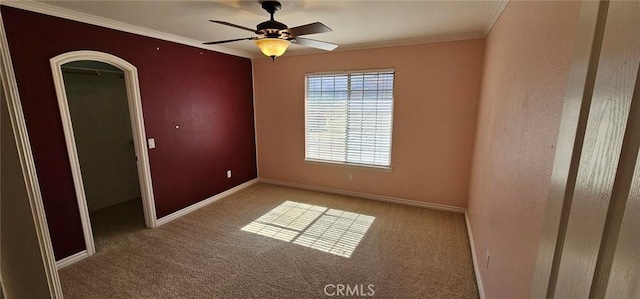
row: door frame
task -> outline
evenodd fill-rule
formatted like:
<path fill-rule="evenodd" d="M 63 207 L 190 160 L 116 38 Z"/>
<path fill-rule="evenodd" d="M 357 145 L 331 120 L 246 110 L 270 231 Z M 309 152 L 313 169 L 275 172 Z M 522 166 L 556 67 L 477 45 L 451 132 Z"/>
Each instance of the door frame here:
<path fill-rule="evenodd" d="M 564 244 L 571 208 L 583 147 L 596 77 L 608 7 L 608 1 L 581 1 L 579 14 L 576 27 L 576 34 L 572 60 L 569 72 L 556 148 L 550 188 L 548 194 L 532 286 L 531 298 L 552 298 L 555 291 L 562 249 Z"/>
<path fill-rule="evenodd" d="M 71 62 L 87 60 L 103 62 L 121 69 L 124 73 L 134 146 L 137 159 L 137 168 L 142 200 L 146 227 L 154 229 L 157 225 L 157 221 L 149 160 L 144 123 L 137 68 L 130 63 L 116 56 L 106 53 L 96 51 L 83 50 L 64 53 L 50 59 L 50 63 L 57 97 L 74 184 L 82 224 L 87 253 L 82 252 L 76 255 L 71 259 L 58 261 L 58 269 L 85 257 L 95 254 L 95 247 L 89 214 L 73 128 L 61 66 Z"/>
<path fill-rule="evenodd" d="M 638 26 L 619 26 L 637 15 L 638 11 L 623 7 L 628 2 L 601 0 L 597 1 L 582 1 L 577 27 L 574 54 L 565 99 L 549 192 L 530 298 L 602 298 L 606 296 L 623 297 L 630 290 L 620 286 L 631 283 L 628 279 L 613 279 L 608 275 L 614 275 L 614 259 L 636 249 L 629 240 L 618 239 L 619 234 L 633 230 L 632 217 L 626 212 L 631 209 L 634 188 L 638 183 L 638 150 L 640 143 L 638 132 L 640 111 L 639 99 L 640 71 L 637 67 L 638 59 L 629 59 L 640 49 L 636 41 L 621 44 L 638 31 Z M 607 80 L 616 81 L 614 87 Z M 628 68 L 619 68 L 624 63 Z M 614 74 L 619 78 L 609 79 Z M 616 272 L 628 276 L 624 271 Z M 608 146 L 598 148 L 602 143 Z M 618 284 L 612 287 L 611 282 Z"/>
<path fill-rule="evenodd" d="M 6 103 L 19 158 L 26 190 L 25 191 L 33 217 L 33 222 L 41 258 L 44 266 L 43 272 L 45 275 L 51 299 L 63 298 L 62 289 L 56 267 L 53 249 L 43 204 L 41 192 L 27 128 L 22 108 L 21 100 L 8 43 L 3 19 L 0 11 L 0 78 L 1 88 Z"/>

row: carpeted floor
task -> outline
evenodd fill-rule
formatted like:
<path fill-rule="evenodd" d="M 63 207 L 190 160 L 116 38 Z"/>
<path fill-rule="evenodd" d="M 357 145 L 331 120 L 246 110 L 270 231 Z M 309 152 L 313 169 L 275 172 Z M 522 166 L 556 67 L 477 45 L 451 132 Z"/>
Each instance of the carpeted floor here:
<path fill-rule="evenodd" d="M 257 184 L 156 229 L 144 229 L 141 206 L 136 200 L 91 214 L 98 254 L 60 270 L 60 276 L 66 298 L 308 298 L 347 295 L 373 295 L 379 298 L 478 298 L 464 216 L 459 214 L 263 184 Z"/>

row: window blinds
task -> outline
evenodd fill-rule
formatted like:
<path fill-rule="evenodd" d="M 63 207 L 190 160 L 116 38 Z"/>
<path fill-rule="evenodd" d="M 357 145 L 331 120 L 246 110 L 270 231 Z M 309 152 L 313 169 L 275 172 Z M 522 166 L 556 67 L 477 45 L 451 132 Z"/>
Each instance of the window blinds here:
<path fill-rule="evenodd" d="M 394 70 L 373 71 L 327 74 L 310 74 L 306 76 L 306 159 L 378 166 L 390 166 L 391 141 L 393 105 L 393 90 Z"/>

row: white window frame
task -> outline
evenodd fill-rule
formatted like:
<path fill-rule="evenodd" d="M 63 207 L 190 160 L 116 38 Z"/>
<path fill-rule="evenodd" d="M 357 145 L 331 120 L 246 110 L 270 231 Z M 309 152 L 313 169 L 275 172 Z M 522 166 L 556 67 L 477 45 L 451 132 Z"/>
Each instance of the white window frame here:
<path fill-rule="evenodd" d="M 395 103 L 396 85 L 395 87 L 396 77 L 396 73 L 395 68 L 384 68 L 382 69 L 348 70 L 346 71 L 335 71 L 317 72 L 305 73 L 304 80 L 305 87 L 304 116 L 305 127 L 304 130 L 304 159 L 305 163 L 324 165 L 331 165 L 345 167 L 351 167 L 362 168 L 385 171 L 390 173 L 393 169 L 392 165 L 393 161 L 392 159 L 393 155 L 393 132 Z M 307 158 L 307 126 L 308 128 L 307 110 L 308 98 L 307 100 L 308 90 L 308 83 L 307 76 L 326 75 L 339 75 L 344 74 L 349 75 L 356 73 L 374 73 L 376 72 L 391 72 L 394 74 L 393 79 L 393 96 L 391 110 L 392 117 L 390 127 L 390 132 L 389 165 L 385 166 L 369 164 L 364 164 L 344 162 L 328 160 L 313 159 Z M 350 93 L 350 85 L 349 88 L 349 95 Z"/>

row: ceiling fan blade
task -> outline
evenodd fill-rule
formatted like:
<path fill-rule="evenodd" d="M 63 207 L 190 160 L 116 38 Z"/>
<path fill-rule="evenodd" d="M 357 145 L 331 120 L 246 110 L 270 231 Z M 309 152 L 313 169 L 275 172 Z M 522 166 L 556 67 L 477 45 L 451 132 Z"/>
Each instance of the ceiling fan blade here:
<path fill-rule="evenodd" d="M 331 51 L 338 47 L 338 45 L 326 42 L 305 38 L 296 37 L 295 40 L 295 44 L 301 45 L 318 49 L 329 51 Z"/>
<path fill-rule="evenodd" d="M 331 29 L 322 23 L 318 22 L 314 22 L 316 23 L 312 23 L 295 27 L 291 28 L 288 29 L 290 34 L 294 37 L 303 35 L 319 33 L 329 32 L 333 31 Z"/>
<path fill-rule="evenodd" d="M 249 37 L 247 38 L 243 38 L 227 40 L 218 41 L 208 42 L 202 43 L 205 45 L 209 45 L 225 43 L 233 42 L 237 41 L 246 40 L 253 40 L 257 38 L 253 37 Z"/>
<path fill-rule="evenodd" d="M 241 29 L 255 33 L 257 33 L 256 30 L 246 27 L 234 24 L 227 22 L 214 20 L 210 20 L 210 22 L 216 23 L 224 25 L 229 26 L 236 28 Z"/>

